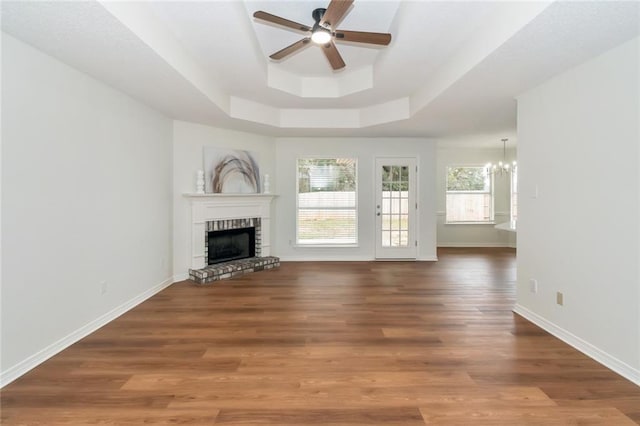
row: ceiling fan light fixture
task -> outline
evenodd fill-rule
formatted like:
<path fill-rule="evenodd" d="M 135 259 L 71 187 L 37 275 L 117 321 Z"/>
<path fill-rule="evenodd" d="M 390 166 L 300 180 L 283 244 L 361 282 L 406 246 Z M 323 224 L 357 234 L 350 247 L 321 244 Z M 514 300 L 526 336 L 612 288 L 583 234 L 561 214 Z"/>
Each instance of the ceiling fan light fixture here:
<path fill-rule="evenodd" d="M 312 41 L 317 44 L 322 45 L 329 43 L 332 37 L 330 31 L 324 28 L 317 24 L 315 24 L 313 29 L 311 37 Z"/>

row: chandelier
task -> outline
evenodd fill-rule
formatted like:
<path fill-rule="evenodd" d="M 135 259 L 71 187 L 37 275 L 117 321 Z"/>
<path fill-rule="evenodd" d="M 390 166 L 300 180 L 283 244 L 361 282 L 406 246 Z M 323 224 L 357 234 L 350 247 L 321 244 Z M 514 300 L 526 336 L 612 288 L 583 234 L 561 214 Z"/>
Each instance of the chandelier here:
<path fill-rule="evenodd" d="M 516 161 L 513 161 L 510 165 L 506 160 L 506 143 L 508 140 L 508 138 L 504 138 L 500 140 L 503 142 L 503 160 L 497 163 L 487 163 L 485 166 L 487 173 L 496 176 L 508 175 L 511 171 L 517 167 Z"/>

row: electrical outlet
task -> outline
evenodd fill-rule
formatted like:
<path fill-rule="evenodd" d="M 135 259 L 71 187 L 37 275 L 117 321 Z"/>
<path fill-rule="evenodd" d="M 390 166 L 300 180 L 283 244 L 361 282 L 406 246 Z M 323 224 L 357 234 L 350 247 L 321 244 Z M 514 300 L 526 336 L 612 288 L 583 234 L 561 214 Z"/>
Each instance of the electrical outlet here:
<path fill-rule="evenodd" d="M 536 279 L 530 279 L 529 282 L 529 289 L 531 293 L 536 294 L 537 294 L 538 290 L 538 283 Z"/>
<path fill-rule="evenodd" d="M 556 302 L 558 305 L 563 306 L 563 293 L 561 292 L 557 292 L 556 297 Z"/>
<path fill-rule="evenodd" d="M 105 295 L 107 293 L 108 287 L 107 282 L 108 281 L 104 280 L 100 282 L 100 293 L 101 295 Z"/>

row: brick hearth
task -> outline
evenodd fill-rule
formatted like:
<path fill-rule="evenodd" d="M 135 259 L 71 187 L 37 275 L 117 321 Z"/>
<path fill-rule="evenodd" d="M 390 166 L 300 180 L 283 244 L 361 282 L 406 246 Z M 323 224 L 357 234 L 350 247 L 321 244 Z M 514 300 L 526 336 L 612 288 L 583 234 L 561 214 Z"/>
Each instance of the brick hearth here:
<path fill-rule="evenodd" d="M 253 272 L 271 269 L 280 266 L 280 258 L 272 256 L 258 257 L 237 260 L 210 265 L 202 269 L 189 269 L 189 279 L 199 285 L 210 285 L 215 281 L 226 279 Z"/>

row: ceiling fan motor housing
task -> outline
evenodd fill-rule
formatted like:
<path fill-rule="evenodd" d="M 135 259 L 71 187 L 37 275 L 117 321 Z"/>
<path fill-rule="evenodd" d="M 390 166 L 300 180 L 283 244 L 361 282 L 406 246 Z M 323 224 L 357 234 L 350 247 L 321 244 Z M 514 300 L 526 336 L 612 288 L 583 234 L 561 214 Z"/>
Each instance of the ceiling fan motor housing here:
<path fill-rule="evenodd" d="M 314 10 L 313 9 L 312 16 L 313 18 L 316 23 L 318 26 L 320 21 L 324 15 L 326 11 L 326 8 L 318 8 Z"/>

